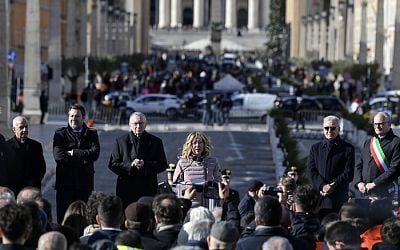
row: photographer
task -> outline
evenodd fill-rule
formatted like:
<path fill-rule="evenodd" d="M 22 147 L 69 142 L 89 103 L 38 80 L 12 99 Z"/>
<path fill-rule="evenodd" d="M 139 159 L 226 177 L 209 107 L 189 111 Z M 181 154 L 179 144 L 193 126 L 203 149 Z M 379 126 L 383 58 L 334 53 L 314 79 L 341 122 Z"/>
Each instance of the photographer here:
<path fill-rule="evenodd" d="M 244 216 L 247 212 L 252 211 L 254 211 L 254 207 L 256 202 L 261 195 L 262 197 L 262 192 L 261 188 L 263 187 L 263 183 L 262 182 L 257 180 L 253 180 L 250 185 L 248 189 L 247 196 L 243 197 L 238 206 L 239 210 L 240 216 Z"/>
<path fill-rule="evenodd" d="M 203 206 L 207 206 L 207 203 L 203 196 L 202 186 L 203 188 L 208 181 L 217 182 L 221 180 L 221 175 L 218 162 L 216 158 L 210 156 L 212 146 L 209 138 L 203 132 L 192 132 L 187 137 L 183 147 L 181 155 L 178 162 L 177 162 L 173 177 L 173 183 L 177 183 L 189 185 L 194 185 L 196 188 L 196 194 L 192 201 L 192 207 Z"/>

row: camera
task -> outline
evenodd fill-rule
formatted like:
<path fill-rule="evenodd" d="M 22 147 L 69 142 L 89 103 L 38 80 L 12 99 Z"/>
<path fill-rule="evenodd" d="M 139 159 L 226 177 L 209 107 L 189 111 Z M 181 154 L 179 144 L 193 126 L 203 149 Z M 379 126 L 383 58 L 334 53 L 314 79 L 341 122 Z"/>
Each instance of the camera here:
<path fill-rule="evenodd" d="M 273 186 L 269 186 L 265 184 L 264 184 L 262 188 L 261 189 L 262 193 L 264 196 L 266 195 L 275 196 L 273 197 L 278 197 L 278 193 L 282 193 L 282 190 Z"/>

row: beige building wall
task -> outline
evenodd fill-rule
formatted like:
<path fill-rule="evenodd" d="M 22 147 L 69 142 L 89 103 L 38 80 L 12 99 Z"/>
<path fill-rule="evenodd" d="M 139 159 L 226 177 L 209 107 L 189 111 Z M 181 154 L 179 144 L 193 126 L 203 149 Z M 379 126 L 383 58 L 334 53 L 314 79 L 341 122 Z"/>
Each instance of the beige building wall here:
<path fill-rule="evenodd" d="M 308 0 L 286 0 L 286 22 L 287 24 L 290 28 L 291 35 L 290 40 L 290 57 L 295 57 L 293 58 L 299 57 L 300 35 L 300 33 L 301 17 L 307 14 L 306 7 L 307 6 L 306 1 Z"/>

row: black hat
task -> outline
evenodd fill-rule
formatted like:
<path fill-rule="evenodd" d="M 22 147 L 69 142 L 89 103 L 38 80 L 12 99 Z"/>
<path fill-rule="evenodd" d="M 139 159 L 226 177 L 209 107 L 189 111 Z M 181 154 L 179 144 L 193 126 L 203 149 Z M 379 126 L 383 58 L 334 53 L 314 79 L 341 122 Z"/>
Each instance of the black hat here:
<path fill-rule="evenodd" d="M 250 183 L 248 190 L 248 191 L 253 192 L 258 191 L 263 185 L 263 183 L 261 181 L 257 180 L 252 180 Z"/>
<path fill-rule="evenodd" d="M 230 169 L 225 169 L 221 171 L 221 176 L 224 178 L 230 178 L 231 174 L 232 173 Z"/>
<path fill-rule="evenodd" d="M 131 203 L 125 210 L 125 215 L 126 219 L 137 222 L 145 222 L 150 219 L 152 215 L 152 211 L 151 206 L 148 205 L 143 203 L 137 202 L 133 202 L 135 203 Z"/>
<path fill-rule="evenodd" d="M 169 167 L 165 170 L 168 172 L 174 172 L 175 171 L 176 165 L 173 163 L 169 163 L 168 166 Z"/>

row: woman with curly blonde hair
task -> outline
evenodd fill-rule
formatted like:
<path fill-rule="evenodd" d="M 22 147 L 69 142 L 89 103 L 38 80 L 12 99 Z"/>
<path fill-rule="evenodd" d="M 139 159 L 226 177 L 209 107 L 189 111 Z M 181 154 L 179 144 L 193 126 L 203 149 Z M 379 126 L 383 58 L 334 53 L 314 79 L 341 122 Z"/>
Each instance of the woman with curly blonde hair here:
<path fill-rule="evenodd" d="M 209 181 L 219 181 L 221 178 L 220 168 L 216 158 L 210 156 L 212 147 L 210 139 L 203 133 L 197 131 L 189 134 L 183 146 L 182 152 L 176 165 L 173 178 L 173 183 L 194 184 L 203 184 Z M 202 192 L 198 192 L 192 201 L 194 206 L 205 205 Z"/>

